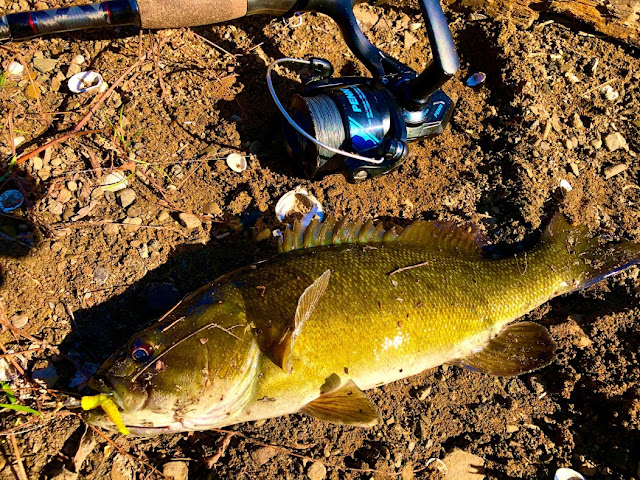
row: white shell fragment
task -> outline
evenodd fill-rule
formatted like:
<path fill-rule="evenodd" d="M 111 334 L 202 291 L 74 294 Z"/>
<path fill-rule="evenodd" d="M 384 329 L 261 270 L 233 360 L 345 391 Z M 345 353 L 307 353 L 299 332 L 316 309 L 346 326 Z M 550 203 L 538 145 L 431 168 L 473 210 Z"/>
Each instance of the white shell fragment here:
<path fill-rule="evenodd" d="M 3 213 L 9 213 L 14 210 L 21 206 L 24 200 L 24 196 L 20 191 L 13 189 L 7 190 L 0 195 L 0 211 Z"/>
<path fill-rule="evenodd" d="M 107 175 L 103 178 L 102 185 L 104 189 L 109 191 L 116 192 L 124 189 L 128 187 L 128 182 L 125 176 L 122 172 L 117 171 Z"/>
<path fill-rule="evenodd" d="M 560 187 L 566 191 L 569 192 L 573 190 L 572 186 L 571 185 L 566 179 L 562 179 L 560 182 Z"/>
<path fill-rule="evenodd" d="M 605 85 L 601 90 L 601 92 L 607 100 L 612 101 L 612 102 L 618 99 L 620 95 L 618 91 L 617 91 L 610 85 Z"/>
<path fill-rule="evenodd" d="M 554 480 L 585 480 L 585 478 L 579 473 L 569 468 L 560 468 L 555 472 Z"/>
<path fill-rule="evenodd" d="M 482 85 L 486 80 L 486 74 L 483 72 L 479 72 L 472 74 L 466 81 L 466 85 L 470 87 L 476 87 Z"/>
<path fill-rule="evenodd" d="M 13 81 L 18 82 L 25 77 L 25 70 L 24 66 L 20 63 L 13 60 L 7 67 L 6 71 L 7 79 Z"/>
<path fill-rule="evenodd" d="M 68 85 L 69 90 L 74 93 L 86 93 L 98 90 L 102 90 L 101 88 L 104 82 L 102 77 L 99 73 L 92 71 L 85 71 L 76 74 L 69 78 Z"/>
<path fill-rule="evenodd" d="M 239 173 L 244 171 L 247 167 L 247 162 L 244 156 L 237 153 L 231 153 L 226 157 L 226 162 L 230 169 L 234 171 Z"/>
<path fill-rule="evenodd" d="M 312 219 L 317 216 L 320 221 L 323 217 L 323 211 L 322 206 L 318 200 L 304 188 L 299 186 L 283 195 L 276 204 L 275 212 L 278 219 L 283 223 L 292 224 L 297 218 L 304 227 L 308 226 Z"/>

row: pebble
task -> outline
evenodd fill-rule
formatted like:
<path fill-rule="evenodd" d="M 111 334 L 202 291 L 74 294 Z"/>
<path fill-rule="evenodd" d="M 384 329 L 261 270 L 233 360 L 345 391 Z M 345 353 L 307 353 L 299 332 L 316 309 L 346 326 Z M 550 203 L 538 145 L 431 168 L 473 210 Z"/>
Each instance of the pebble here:
<path fill-rule="evenodd" d="M 625 171 L 628 167 L 628 165 L 624 163 L 622 163 L 605 169 L 604 172 L 605 178 L 608 179 L 613 177 Z"/>
<path fill-rule="evenodd" d="M 379 19 L 378 15 L 372 12 L 364 10 L 359 11 L 357 16 L 360 23 L 365 30 L 373 28 Z"/>
<path fill-rule="evenodd" d="M 77 182 L 73 181 L 70 181 L 67 183 L 67 187 L 69 191 L 73 192 L 77 191 L 78 187 L 78 186 Z"/>
<path fill-rule="evenodd" d="M 94 269 L 93 276 L 94 282 L 99 286 L 101 286 L 105 284 L 109 277 L 109 273 L 110 273 L 108 269 L 104 267 L 97 267 Z"/>
<path fill-rule="evenodd" d="M 476 455 L 457 449 L 444 457 L 444 463 L 448 469 L 445 475 L 445 480 L 480 480 L 485 478 L 484 459 Z"/>
<path fill-rule="evenodd" d="M 158 215 L 157 220 L 158 218 L 158 222 L 162 223 L 166 221 L 170 218 L 170 215 L 168 211 L 166 210 L 162 210 Z"/>
<path fill-rule="evenodd" d="M 126 208 L 134 202 L 136 201 L 136 192 L 131 188 L 125 188 L 124 190 L 120 190 L 116 195 L 120 204 L 121 208 Z"/>
<path fill-rule="evenodd" d="M 198 228 L 201 224 L 200 219 L 195 215 L 187 213 L 179 213 L 178 217 L 181 223 L 185 228 L 189 229 L 193 229 Z"/>
<path fill-rule="evenodd" d="M 144 244 L 140 247 L 139 252 L 139 253 L 142 259 L 147 259 L 149 256 L 149 252 L 148 245 L 146 244 Z"/>
<path fill-rule="evenodd" d="M 133 204 L 135 205 L 130 206 L 126 211 L 128 217 L 133 218 L 140 217 L 142 214 L 142 209 L 139 205 Z"/>
<path fill-rule="evenodd" d="M 49 202 L 48 209 L 52 214 L 56 215 L 60 215 L 64 212 L 64 208 L 63 204 L 55 200 L 50 200 Z"/>
<path fill-rule="evenodd" d="M 20 63 L 13 60 L 8 66 L 6 70 L 7 79 L 18 82 L 24 78 L 25 74 L 25 70 L 24 66 Z"/>
<path fill-rule="evenodd" d="M 110 224 L 105 225 L 104 230 L 105 235 L 110 236 L 117 236 L 119 233 L 120 227 L 118 224 L 112 223 L 108 223 Z"/>
<path fill-rule="evenodd" d="M 418 394 L 418 398 L 420 401 L 424 401 L 431 393 L 432 389 L 431 387 L 426 387 L 422 389 L 421 389 Z"/>
<path fill-rule="evenodd" d="M 15 136 L 13 142 L 14 147 L 17 147 L 27 139 L 23 136 Z"/>
<path fill-rule="evenodd" d="M 65 221 L 69 221 L 74 215 L 75 213 L 74 209 L 72 207 L 68 207 L 63 213 L 62 215 L 62 219 Z"/>
<path fill-rule="evenodd" d="M 15 314 L 10 319 L 13 326 L 17 328 L 22 328 L 26 326 L 28 322 L 29 318 L 27 315 L 21 314 Z"/>
<path fill-rule="evenodd" d="M 569 182 L 565 179 L 562 179 L 560 182 L 560 187 L 566 191 L 569 192 L 573 189 Z"/>
<path fill-rule="evenodd" d="M 278 453 L 278 450 L 273 447 L 268 446 L 266 447 L 259 448 L 251 452 L 251 457 L 255 464 L 259 467 L 265 464 Z"/>
<path fill-rule="evenodd" d="M 602 146 L 603 141 L 599 138 L 593 139 L 595 140 L 590 141 L 590 145 L 596 150 L 599 150 Z"/>
<path fill-rule="evenodd" d="M 34 68 L 43 73 L 47 73 L 55 69 L 57 65 L 57 61 L 53 59 L 47 58 L 34 58 L 33 61 Z"/>
<path fill-rule="evenodd" d="M 163 467 L 163 475 L 169 480 L 188 480 L 188 467 L 186 462 L 180 461 L 171 461 L 166 463 Z"/>
<path fill-rule="evenodd" d="M 68 189 L 64 188 L 60 190 L 60 191 L 57 198 L 57 201 L 61 203 L 66 203 L 71 199 L 73 195 L 72 194 Z"/>
<path fill-rule="evenodd" d="M 404 33 L 404 49 L 407 50 L 411 48 L 412 46 L 418 42 L 418 40 L 415 35 L 414 35 L 408 31 Z"/>
<path fill-rule="evenodd" d="M 78 64 L 73 63 L 68 67 L 67 72 L 67 77 L 71 77 L 81 72 L 82 71 L 82 67 Z"/>
<path fill-rule="evenodd" d="M 614 101 L 618 99 L 620 95 L 618 91 L 614 90 L 612 86 L 610 85 L 605 85 L 601 90 L 602 94 L 604 95 L 606 99 L 613 102 Z"/>
<path fill-rule="evenodd" d="M 142 218 L 138 217 L 134 218 L 128 218 L 124 219 L 122 223 L 125 224 L 125 229 L 129 231 L 134 231 L 138 229 L 141 224 L 142 226 Z"/>
<path fill-rule="evenodd" d="M 327 470 L 325 465 L 319 462 L 312 463 L 307 472 L 307 476 L 308 476 L 310 480 L 323 480 L 326 478 Z"/>
<path fill-rule="evenodd" d="M 604 142 L 609 151 L 613 152 L 619 149 L 623 149 L 628 150 L 628 146 L 626 141 L 622 135 L 618 132 L 613 132 L 605 137 Z"/>
<path fill-rule="evenodd" d="M 208 202 L 203 208 L 203 213 L 208 214 L 216 216 L 222 215 L 223 212 L 220 206 L 215 202 Z"/>
<path fill-rule="evenodd" d="M 128 183 L 125 176 L 122 172 L 117 171 L 107 175 L 103 178 L 102 183 L 103 187 L 113 192 L 116 192 L 127 188 Z"/>
<path fill-rule="evenodd" d="M 36 156 L 36 157 L 33 158 L 31 162 L 34 170 L 37 171 L 41 170 L 43 167 L 43 162 L 42 158 Z"/>
<path fill-rule="evenodd" d="M 578 113 L 574 113 L 572 120 L 572 126 L 575 128 L 582 129 L 584 128 L 584 124 L 579 114 Z"/>
<path fill-rule="evenodd" d="M 146 297 L 148 306 L 153 310 L 157 312 L 165 312 L 177 304 L 181 297 L 180 293 L 176 287 L 176 286 L 170 283 L 162 282 L 157 282 L 151 284 L 148 288 Z"/>

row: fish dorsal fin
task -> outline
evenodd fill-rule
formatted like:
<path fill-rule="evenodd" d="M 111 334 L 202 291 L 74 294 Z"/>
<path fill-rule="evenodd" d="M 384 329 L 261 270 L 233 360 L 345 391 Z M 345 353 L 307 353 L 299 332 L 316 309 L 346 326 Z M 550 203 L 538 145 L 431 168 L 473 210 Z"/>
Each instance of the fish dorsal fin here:
<path fill-rule="evenodd" d="M 386 231 L 381 224 L 374 226 L 371 219 L 366 222 L 341 220 L 337 222 L 331 214 L 322 222 L 314 218 L 306 228 L 297 221 L 285 230 L 279 240 L 279 251 L 284 253 L 300 249 L 329 245 L 348 244 L 363 244 L 383 242 L 396 242 L 421 247 L 474 255 L 481 255 L 483 248 L 486 244 L 486 240 L 476 227 L 472 226 L 461 227 L 452 222 L 446 221 L 416 221 L 404 229 L 395 226 Z"/>
<path fill-rule="evenodd" d="M 302 328 L 313 312 L 319 301 L 326 291 L 330 280 L 331 270 L 327 270 L 308 287 L 305 290 L 299 298 L 295 314 L 293 321 L 289 323 L 280 339 L 272 347 L 269 355 L 276 365 L 282 368 L 286 373 L 292 373 L 292 365 L 291 356 L 295 342 Z"/>
<path fill-rule="evenodd" d="M 479 231 L 477 227 L 472 225 L 462 226 L 450 221 L 429 221 L 417 220 L 402 231 L 397 240 L 398 242 L 420 246 L 430 246 L 439 250 L 465 254 L 481 256 L 484 248 L 487 244 L 485 236 Z"/>
<path fill-rule="evenodd" d="M 453 363 L 474 370 L 500 376 L 514 376 L 541 368 L 552 362 L 556 345 L 545 327 L 531 322 L 520 322 L 508 326 L 501 330 L 497 336 L 491 339 L 483 349 Z"/>
<path fill-rule="evenodd" d="M 319 419 L 335 423 L 349 425 L 366 427 L 376 425 L 379 419 L 379 415 L 376 408 L 359 387 L 351 380 L 350 380 L 339 388 L 323 394 L 316 399 L 304 406 L 301 411 L 309 415 Z"/>

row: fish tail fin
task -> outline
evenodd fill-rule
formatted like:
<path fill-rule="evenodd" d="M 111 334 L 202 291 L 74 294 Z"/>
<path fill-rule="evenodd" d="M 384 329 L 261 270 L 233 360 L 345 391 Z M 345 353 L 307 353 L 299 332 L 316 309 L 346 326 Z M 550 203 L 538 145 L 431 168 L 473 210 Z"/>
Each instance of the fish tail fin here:
<path fill-rule="evenodd" d="M 616 274 L 640 262 L 640 244 L 628 241 L 617 244 L 608 243 L 601 237 L 592 237 L 586 226 L 573 226 L 560 214 L 556 214 L 551 221 L 543 236 L 543 241 L 550 242 L 557 247 L 560 268 L 564 268 L 569 279 L 565 290 L 558 293 L 567 293 L 586 288 L 606 278 Z"/>

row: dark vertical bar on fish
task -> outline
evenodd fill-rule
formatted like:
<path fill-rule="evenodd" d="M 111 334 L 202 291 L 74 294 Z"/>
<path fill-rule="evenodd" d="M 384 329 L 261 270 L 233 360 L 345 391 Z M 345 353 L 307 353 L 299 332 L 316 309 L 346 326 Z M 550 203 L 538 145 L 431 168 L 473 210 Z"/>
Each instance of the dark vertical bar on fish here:
<path fill-rule="evenodd" d="M 105 2 L 85 5 L 29 12 L 13 13 L 0 18 L 0 40 L 18 40 L 46 34 L 58 33 L 75 30 L 130 25 L 140 26 L 140 21 L 137 6 L 135 0 L 110 0 Z"/>

